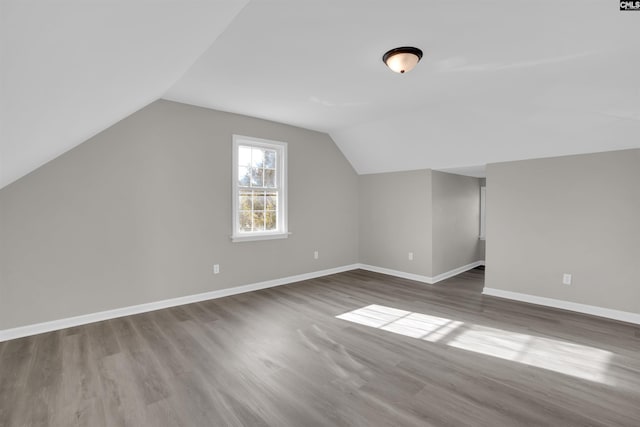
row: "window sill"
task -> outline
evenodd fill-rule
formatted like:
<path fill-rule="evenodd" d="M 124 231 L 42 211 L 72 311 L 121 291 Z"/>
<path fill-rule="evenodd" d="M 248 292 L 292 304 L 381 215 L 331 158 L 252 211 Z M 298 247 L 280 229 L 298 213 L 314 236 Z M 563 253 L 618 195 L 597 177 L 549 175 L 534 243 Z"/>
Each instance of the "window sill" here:
<path fill-rule="evenodd" d="M 284 233 L 276 233 L 262 234 L 246 235 L 242 235 L 230 236 L 233 243 L 240 242 L 258 241 L 265 240 L 286 239 L 292 232 L 286 232 Z"/>

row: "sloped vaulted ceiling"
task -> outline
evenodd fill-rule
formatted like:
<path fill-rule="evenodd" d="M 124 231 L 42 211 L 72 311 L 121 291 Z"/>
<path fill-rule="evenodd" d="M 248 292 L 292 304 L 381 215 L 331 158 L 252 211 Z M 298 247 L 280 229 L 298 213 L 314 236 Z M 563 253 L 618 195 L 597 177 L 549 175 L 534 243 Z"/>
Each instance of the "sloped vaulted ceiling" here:
<path fill-rule="evenodd" d="M 1 0 L 0 5 L 0 58 L 1 62 L 0 101 L 0 187 L 4 186 L 63 153 L 158 98 L 174 84 L 227 27 L 248 1 L 217 0 L 213 1 L 191 0 Z"/>
<path fill-rule="evenodd" d="M 640 147 L 640 12 L 622 12 L 615 1 L 586 0 L 492 1 L 458 0 L 454 1 L 373 1 L 323 2 L 251 2 L 228 29 L 166 95 L 168 99 L 247 114 L 328 132 L 359 173 L 430 168 L 444 169 L 482 165 L 491 162 Z M 425 56 L 414 70 L 401 76 L 386 69 L 380 58 L 387 49 L 407 45 L 421 47 Z"/>
<path fill-rule="evenodd" d="M 619 11 L 617 2 L 596 0 L 551 0 L 363 1 L 267 0 L 239 1 L 142 0 L 98 1 L 2 0 L 1 7 L 2 63 L 0 187 L 14 180 L 159 97 L 278 121 L 329 133 L 359 173 L 427 168 L 471 170 L 490 162 L 640 147 L 640 13 Z M 419 46 L 426 53 L 420 65 L 404 76 L 390 72 L 380 59 L 387 49 L 403 45 Z"/>

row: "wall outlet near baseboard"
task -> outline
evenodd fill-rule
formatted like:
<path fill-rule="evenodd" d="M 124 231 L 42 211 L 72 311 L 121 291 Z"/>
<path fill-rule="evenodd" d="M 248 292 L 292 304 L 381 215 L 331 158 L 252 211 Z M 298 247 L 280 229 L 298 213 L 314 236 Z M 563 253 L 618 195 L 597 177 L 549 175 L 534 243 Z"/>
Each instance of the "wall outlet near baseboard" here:
<path fill-rule="evenodd" d="M 214 264 L 213 267 L 213 273 L 215 274 L 219 274 L 220 272 L 220 268 L 219 264 Z"/>
<path fill-rule="evenodd" d="M 318 251 L 314 251 L 314 259 L 319 259 L 319 253 Z"/>
<path fill-rule="evenodd" d="M 413 252 L 409 252 L 408 255 L 408 260 L 412 261 L 414 258 L 414 254 Z"/>
<path fill-rule="evenodd" d="M 572 281 L 572 274 L 566 273 L 563 274 L 562 283 L 566 285 L 571 285 Z"/>

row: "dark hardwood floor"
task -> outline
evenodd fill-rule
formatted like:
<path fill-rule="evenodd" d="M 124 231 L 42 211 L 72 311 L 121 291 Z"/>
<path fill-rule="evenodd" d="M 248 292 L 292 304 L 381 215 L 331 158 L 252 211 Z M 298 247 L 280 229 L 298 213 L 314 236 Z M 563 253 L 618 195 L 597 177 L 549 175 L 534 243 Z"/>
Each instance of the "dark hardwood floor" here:
<path fill-rule="evenodd" d="M 481 295 L 483 272 L 478 268 L 433 286 L 358 270 L 271 289 L 132 316 L 0 343 L 0 426 L 12 426 L 422 426 L 640 426 L 640 337 L 636 326 Z"/>

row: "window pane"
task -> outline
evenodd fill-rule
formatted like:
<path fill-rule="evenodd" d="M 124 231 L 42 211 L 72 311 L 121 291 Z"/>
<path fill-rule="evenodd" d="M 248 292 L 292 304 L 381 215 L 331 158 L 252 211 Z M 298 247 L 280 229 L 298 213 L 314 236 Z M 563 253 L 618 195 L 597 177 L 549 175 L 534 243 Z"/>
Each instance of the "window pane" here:
<path fill-rule="evenodd" d="M 263 187 L 263 169 L 261 168 L 252 168 L 251 171 L 251 185 L 257 187 Z"/>
<path fill-rule="evenodd" d="M 277 216 L 275 211 L 265 211 L 265 226 L 266 230 L 275 230 L 277 227 Z"/>
<path fill-rule="evenodd" d="M 270 188 L 274 188 L 276 187 L 275 180 L 275 173 L 276 171 L 272 169 L 265 169 L 264 172 L 264 187 Z"/>
<path fill-rule="evenodd" d="M 238 185 L 241 186 L 249 186 L 250 182 L 250 176 L 249 169 L 245 167 L 239 167 L 238 170 Z"/>
<path fill-rule="evenodd" d="M 265 206 L 266 210 L 277 210 L 277 193 L 267 193 L 266 196 L 266 204 Z"/>
<path fill-rule="evenodd" d="M 250 167 L 251 165 L 251 151 L 252 153 L 251 147 L 244 146 L 240 146 L 239 148 L 238 155 L 238 166 Z"/>
<path fill-rule="evenodd" d="M 265 168 L 274 169 L 276 168 L 276 151 L 270 150 L 265 150 L 264 155 L 264 166 Z"/>
<path fill-rule="evenodd" d="M 265 227 L 264 220 L 264 211 L 254 211 L 253 214 L 253 231 L 264 231 Z"/>
<path fill-rule="evenodd" d="M 264 167 L 264 149 L 253 147 L 252 149 L 252 153 L 251 166 L 255 168 L 259 168 Z"/>
<path fill-rule="evenodd" d="M 234 155 L 236 162 L 233 166 L 234 171 L 233 184 L 235 200 L 233 204 L 234 229 L 232 237 L 233 241 L 253 240 L 252 235 L 256 235 L 255 239 L 262 239 L 264 234 L 269 238 L 281 237 L 278 233 L 287 233 L 286 217 L 286 183 L 282 178 L 286 176 L 286 144 L 257 138 L 234 135 L 233 139 Z"/>
<path fill-rule="evenodd" d="M 239 209 L 242 210 L 251 210 L 252 208 L 252 192 L 242 191 L 241 190 L 239 197 Z"/>
<path fill-rule="evenodd" d="M 252 231 L 252 218 L 251 211 L 240 211 L 238 221 L 240 230 L 249 232 Z"/>
<path fill-rule="evenodd" d="M 265 192 L 255 191 L 254 190 L 253 203 L 253 207 L 254 211 L 261 211 L 265 209 Z"/>

